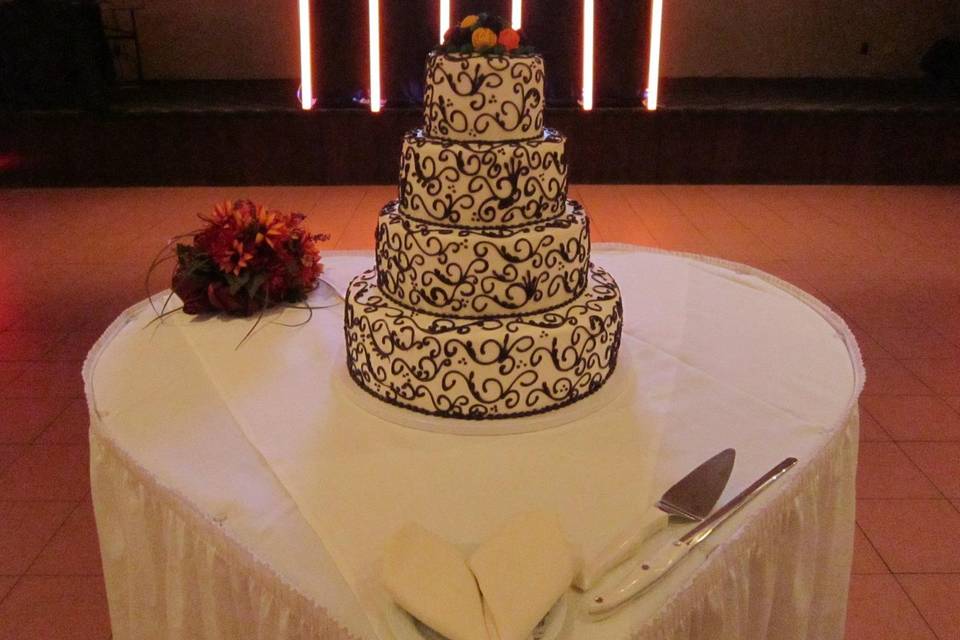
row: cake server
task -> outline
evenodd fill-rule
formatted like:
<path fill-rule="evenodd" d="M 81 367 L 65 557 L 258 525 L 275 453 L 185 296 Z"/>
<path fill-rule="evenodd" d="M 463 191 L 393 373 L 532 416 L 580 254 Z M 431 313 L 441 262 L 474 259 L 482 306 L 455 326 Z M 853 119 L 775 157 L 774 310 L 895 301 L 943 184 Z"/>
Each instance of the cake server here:
<path fill-rule="evenodd" d="M 763 490 L 796 464 L 797 458 L 789 457 L 779 463 L 718 510 L 672 544 L 662 547 L 649 557 L 641 561 L 618 587 L 601 590 L 591 596 L 587 610 L 592 615 L 601 615 L 617 607 L 646 589 L 672 569 L 687 553 L 710 535 L 713 531 Z"/>
<path fill-rule="evenodd" d="M 613 539 L 583 571 L 575 585 L 584 590 L 592 588 L 598 579 L 636 553 L 638 549 L 648 538 L 666 525 L 668 515 L 686 521 L 699 522 L 709 514 L 725 488 L 735 462 L 736 450 L 728 448 L 715 455 L 691 471 L 667 490 L 656 504 L 658 510 L 650 509 L 642 514 L 625 528 L 622 534 Z"/>

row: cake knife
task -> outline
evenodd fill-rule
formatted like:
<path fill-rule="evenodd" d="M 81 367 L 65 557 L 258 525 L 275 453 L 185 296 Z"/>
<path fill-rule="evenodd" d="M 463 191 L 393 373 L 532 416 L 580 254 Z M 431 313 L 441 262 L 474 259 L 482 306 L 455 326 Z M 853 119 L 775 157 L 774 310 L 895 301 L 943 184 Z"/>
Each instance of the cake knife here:
<path fill-rule="evenodd" d="M 713 531 L 754 497 L 796 464 L 797 458 L 789 457 L 780 462 L 730 501 L 675 542 L 660 549 L 647 559 L 643 560 L 624 580 L 617 588 L 603 590 L 591 595 L 587 609 L 591 615 L 602 615 L 617 607 L 646 589 L 672 569 L 687 553 L 710 535 Z"/>
<path fill-rule="evenodd" d="M 692 470 L 668 489 L 656 504 L 657 509 L 650 508 L 625 528 L 622 533 L 605 546 L 597 556 L 584 567 L 575 584 L 580 590 L 589 590 L 604 575 L 636 553 L 639 547 L 652 535 L 667 525 L 667 515 L 686 521 L 699 522 L 710 513 L 725 488 L 735 462 L 736 450 L 729 448 L 718 453 Z"/>

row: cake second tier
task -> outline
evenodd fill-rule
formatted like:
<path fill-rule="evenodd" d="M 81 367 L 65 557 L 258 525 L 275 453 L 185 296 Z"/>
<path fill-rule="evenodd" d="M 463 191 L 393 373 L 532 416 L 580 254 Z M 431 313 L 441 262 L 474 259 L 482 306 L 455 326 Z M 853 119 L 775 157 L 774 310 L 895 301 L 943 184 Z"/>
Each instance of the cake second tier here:
<path fill-rule="evenodd" d="M 376 258 L 379 288 L 400 305 L 419 311 L 452 317 L 471 318 L 527 314 L 544 311 L 563 304 L 580 295 L 587 285 L 590 251 L 588 219 L 581 206 L 571 200 L 564 214 L 540 223 L 499 229 L 467 229 L 418 221 L 398 212 L 396 201 L 386 206 L 379 215 L 376 237 Z"/>
<path fill-rule="evenodd" d="M 566 406 L 595 392 L 606 382 L 616 366 L 622 328 L 622 301 L 615 280 L 600 268 L 591 265 L 587 289 L 573 300 L 552 311 L 516 317 L 476 319 L 449 318 L 412 311 L 394 303 L 378 288 L 376 270 L 370 270 L 354 278 L 346 292 L 344 321 L 348 371 L 355 382 L 364 390 L 389 403 L 435 416 L 474 419 L 510 418 L 536 414 Z"/>
<path fill-rule="evenodd" d="M 401 155 L 399 193 L 401 212 L 411 217 L 425 221 L 475 228 L 513 226 L 545 220 L 564 212 L 567 192 L 567 164 L 564 135 L 546 128 L 542 135 L 534 140 L 506 143 L 457 142 L 430 138 L 420 129 L 405 134 Z"/>

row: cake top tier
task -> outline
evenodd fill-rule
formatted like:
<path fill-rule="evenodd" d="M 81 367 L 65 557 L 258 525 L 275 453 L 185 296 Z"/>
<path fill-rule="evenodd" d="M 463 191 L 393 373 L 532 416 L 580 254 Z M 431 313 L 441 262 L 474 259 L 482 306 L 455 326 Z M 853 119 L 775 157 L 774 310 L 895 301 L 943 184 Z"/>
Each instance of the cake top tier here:
<path fill-rule="evenodd" d="M 520 32 L 508 27 L 503 19 L 489 14 L 469 15 L 447 31 L 443 42 L 428 56 L 425 99 L 425 132 L 428 137 L 456 141 L 479 142 L 496 142 L 528 140 L 540 137 L 543 129 L 544 85 L 543 59 L 533 51 Z"/>
<path fill-rule="evenodd" d="M 544 60 L 537 54 L 515 55 L 487 55 L 434 52 L 428 56 L 425 97 L 425 130 L 429 137 L 460 141 L 493 142 L 528 140 L 542 136 L 544 101 Z"/>

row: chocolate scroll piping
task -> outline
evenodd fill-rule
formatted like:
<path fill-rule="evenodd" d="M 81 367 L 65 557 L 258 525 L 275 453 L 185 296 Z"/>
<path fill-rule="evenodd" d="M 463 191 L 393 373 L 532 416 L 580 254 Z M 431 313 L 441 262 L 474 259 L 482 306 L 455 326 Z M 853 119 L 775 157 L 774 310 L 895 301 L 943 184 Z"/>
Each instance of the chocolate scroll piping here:
<path fill-rule="evenodd" d="M 577 203 L 571 202 L 566 213 L 543 222 L 517 227 L 470 229 L 420 222 L 397 212 L 397 203 L 391 203 L 380 213 L 376 236 L 376 262 L 379 286 L 382 292 L 399 304 L 408 308 L 444 316 L 474 318 L 536 313 L 565 304 L 581 294 L 587 284 L 590 249 L 588 218 Z"/>
<path fill-rule="evenodd" d="M 546 129 L 538 139 L 517 143 L 467 143 L 428 138 L 421 129 L 408 133 L 404 138 L 401 156 L 399 189 L 400 211 L 413 219 L 472 228 L 515 226 L 549 219 L 564 213 L 567 190 L 567 160 L 565 152 L 565 137 L 554 130 Z"/>
<path fill-rule="evenodd" d="M 543 92 L 544 70 L 543 59 L 538 55 L 514 56 L 489 56 L 435 53 L 428 56 L 425 101 L 425 122 L 427 136 L 462 141 L 516 141 L 540 137 L 543 127 Z"/>
<path fill-rule="evenodd" d="M 603 385 L 615 368 L 622 330 L 622 305 L 618 287 L 610 275 L 594 265 L 585 292 L 569 304 L 553 311 L 508 318 L 461 319 L 414 312 L 395 304 L 378 288 L 374 269 L 361 274 L 352 282 L 346 295 L 345 332 L 349 373 L 356 383 L 371 394 L 394 405 L 437 416 L 470 419 L 492 419 L 528 416 L 560 408 L 590 395 Z"/>

